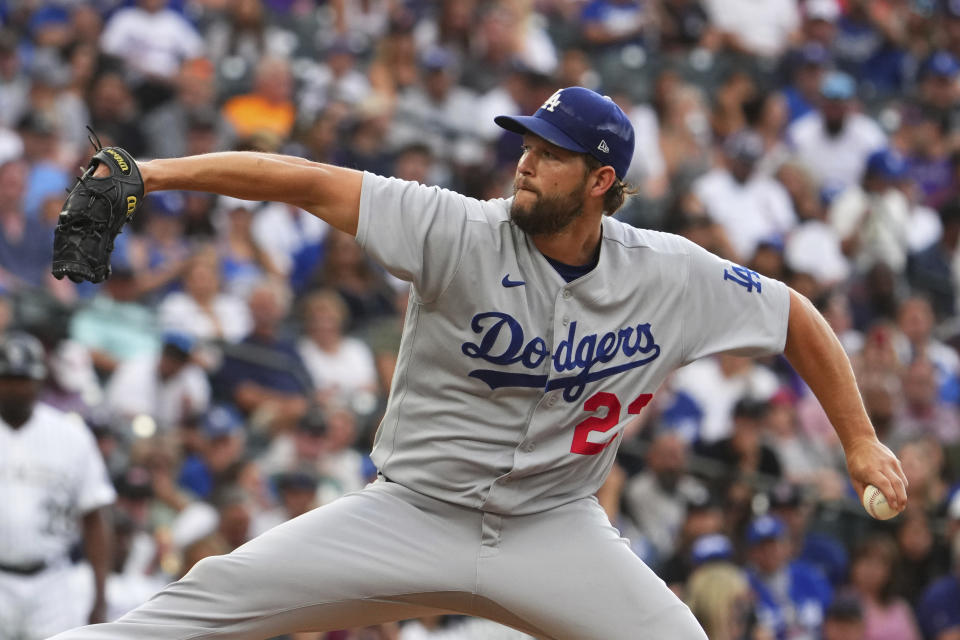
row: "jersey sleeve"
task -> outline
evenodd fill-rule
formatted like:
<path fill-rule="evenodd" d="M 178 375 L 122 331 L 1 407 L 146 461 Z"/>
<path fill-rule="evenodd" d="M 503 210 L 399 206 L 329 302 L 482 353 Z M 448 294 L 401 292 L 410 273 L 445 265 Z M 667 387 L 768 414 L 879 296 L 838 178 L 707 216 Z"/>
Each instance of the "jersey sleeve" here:
<path fill-rule="evenodd" d="M 81 465 L 77 483 L 75 487 L 76 505 L 77 511 L 81 514 L 85 514 L 99 508 L 113 503 L 116 498 L 116 492 L 110 479 L 100 451 L 97 447 L 93 436 L 85 426 L 81 426 L 82 431 L 78 445 L 78 455 Z"/>
<path fill-rule="evenodd" d="M 781 353 L 785 347 L 790 300 L 788 288 L 783 283 L 721 258 L 691 243 L 688 255 L 688 266 L 682 299 L 682 360 L 684 364 L 705 356 L 728 351 L 745 357 Z"/>
<path fill-rule="evenodd" d="M 421 301 L 430 302 L 436 299 L 453 279 L 465 249 L 468 208 L 473 200 L 465 196 L 436 187 L 429 187 L 413 182 L 365 173 L 362 182 L 357 241 L 370 255 L 393 275 L 413 284 Z"/>

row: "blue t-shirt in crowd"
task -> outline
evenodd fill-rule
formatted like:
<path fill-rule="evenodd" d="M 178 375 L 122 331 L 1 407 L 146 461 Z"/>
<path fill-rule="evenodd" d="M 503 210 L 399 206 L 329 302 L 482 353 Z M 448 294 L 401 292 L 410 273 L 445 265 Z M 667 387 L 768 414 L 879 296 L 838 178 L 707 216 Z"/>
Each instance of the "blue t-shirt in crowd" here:
<path fill-rule="evenodd" d="M 754 570 L 748 570 L 748 577 L 756 597 L 757 618 L 774 632 L 778 640 L 785 640 L 791 628 L 800 628 L 815 633 L 822 625 L 826 610 L 832 600 L 833 595 L 831 586 L 819 570 L 801 561 L 794 561 L 787 568 L 787 589 L 789 604 L 783 603 Z"/>
<path fill-rule="evenodd" d="M 40 287 L 45 283 L 52 259 L 53 231 L 38 220 L 27 218 L 20 238 L 8 238 L 0 225 L 0 264 L 2 268 L 19 279 L 33 286 Z"/>
<path fill-rule="evenodd" d="M 236 345 L 227 348 L 226 356 L 214 380 L 216 389 L 221 397 L 232 398 L 237 386 L 244 382 L 252 382 L 271 390 L 281 392 L 307 394 L 310 390 L 310 377 L 294 345 L 282 340 L 267 341 L 251 335 Z"/>
<path fill-rule="evenodd" d="M 911 70 L 915 66 L 912 58 L 907 52 L 891 44 L 880 31 L 870 23 L 843 16 L 837 23 L 837 33 L 833 46 L 839 67 L 857 77 L 862 90 L 867 94 L 888 95 L 903 89 Z"/>
<path fill-rule="evenodd" d="M 929 206 L 937 208 L 945 202 L 952 194 L 953 182 L 953 170 L 948 157 L 930 158 L 910 157 L 908 161 L 908 173 L 910 177 L 922 192 L 922 201 Z"/>
<path fill-rule="evenodd" d="M 814 106 L 804 97 L 796 87 L 792 86 L 788 86 L 782 91 L 786 104 L 788 112 L 788 122 L 792 122 L 814 110 Z"/>
<path fill-rule="evenodd" d="M 618 2 L 610 0 L 592 0 L 583 9 L 580 16 L 582 23 L 597 23 L 606 24 L 611 26 L 634 22 L 640 19 L 644 11 L 643 3 L 633 2 Z M 606 48 L 614 48 L 630 43 L 640 43 L 643 39 L 638 35 L 627 40 L 613 43 Z"/>
<path fill-rule="evenodd" d="M 917 609 L 917 617 L 925 637 L 933 640 L 941 633 L 948 630 L 960 629 L 960 577 L 953 575 L 942 578 L 935 582 L 924 592 Z"/>
<path fill-rule="evenodd" d="M 178 485 L 190 491 L 200 498 L 205 499 L 211 496 L 213 488 L 213 475 L 208 465 L 202 458 L 195 454 L 189 454 L 183 461 L 178 478 Z"/>

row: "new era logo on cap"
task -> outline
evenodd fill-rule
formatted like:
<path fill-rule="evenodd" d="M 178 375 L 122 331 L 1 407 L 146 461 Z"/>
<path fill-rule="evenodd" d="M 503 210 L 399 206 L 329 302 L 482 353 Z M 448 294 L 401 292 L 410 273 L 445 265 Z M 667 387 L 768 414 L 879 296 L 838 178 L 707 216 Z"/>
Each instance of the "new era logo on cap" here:
<path fill-rule="evenodd" d="M 618 178 L 623 179 L 629 167 L 634 148 L 634 133 L 632 125 L 620 107 L 609 98 L 584 87 L 567 87 L 552 94 L 532 116 L 497 116 L 494 122 L 507 130 L 522 134 L 530 133 L 540 137 L 562 148 L 591 155 L 602 163 L 613 167 Z"/>

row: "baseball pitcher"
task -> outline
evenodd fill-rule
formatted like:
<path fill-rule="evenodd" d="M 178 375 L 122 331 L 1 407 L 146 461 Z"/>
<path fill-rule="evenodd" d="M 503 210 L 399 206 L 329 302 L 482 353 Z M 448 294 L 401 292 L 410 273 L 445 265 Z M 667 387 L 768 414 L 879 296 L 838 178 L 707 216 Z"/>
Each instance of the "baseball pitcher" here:
<path fill-rule="evenodd" d="M 202 190 L 250 200 L 277 200 L 303 208 L 349 234 L 388 271 L 412 284 L 397 372 L 372 454 L 381 476 L 368 487 L 277 527 L 227 555 L 203 560 L 187 576 L 117 622 L 58 635 L 74 640 L 225 638 L 257 639 L 298 630 L 328 630 L 447 612 L 486 617 L 542 638 L 558 640 L 705 639 L 691 612 L 630 549 L 593 498 L 613 462 L 624 425 L 644 408 L 669 372 L 688 362 L 718 352 L 758 355 L 783 352 L 816 394 L 839 434 L 856 489 L 875 484 L 898 510 L 905 506 L 905 479 L 895 456 L 880 443 L 864 411 L 847 358 L 829 327 L 808 301 L 782 284 L 719 258 L 677 236 L 632 228 L 607 216 L 621 205 L 635 136 L 628 119 L 611 100 L 583 87 L 559 89 L 530 117 L 497 117 L 497 124 L 524 137 L 512 198 L 479 201 L 453 192 L 290 157 L 258 153 L 220 153 L 136 164 L 122 149 L 126 174 L 113 153 L 98 155 L 84 179 L 92 188 L 140 171 L 144 192 L 168 189 Z M 53 273 L 78 278 L 104 273 L 104 250 L 82 251 L 84 209 L 67 207 L 60 242 Z M 126 216 L 122 185 L 116 183 L 110 212 Z"/>

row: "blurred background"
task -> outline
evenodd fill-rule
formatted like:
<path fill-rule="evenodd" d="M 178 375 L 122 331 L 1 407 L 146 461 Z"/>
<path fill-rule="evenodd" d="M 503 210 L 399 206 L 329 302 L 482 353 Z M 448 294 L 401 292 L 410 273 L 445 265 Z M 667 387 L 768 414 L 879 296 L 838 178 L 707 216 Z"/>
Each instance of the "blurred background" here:
<path fill-rule="evenodd" d="M 6 0 L 0 6 L 0 330 L 27 330 L 44 342 L 49 369 L 41 401 L 85 418 L 116 485 L 114 568 L 108 582 L 108 618 L 120 616 L 208 555 L 226 553 L 273 526 L 363 486 L 376 475 L 367 454 L 391 384 L 408 289 L 368 260 L 353 240 L 295 207 L 183 192 L 153 193 L 116 243 L 112 278 L 98 286 L 54 280 L 49 273 L 53 229 L 67 189 L 92 152 L 85 127 L 143 159 L 234 149 L 287 153 L 491 198 L 509 195 L 521 139 L 494 126 L 495 114 L 530 114 L 559 87 L 581 84 L 613 97 L 633 121 L 638 142 L 628 178 L 640 191 L 615 215 L 629 224 L 681 234 L 711 251 L 787 283 L 817 303 L 854 363 L 865 405 L 882 440 L 899 455 L 910 482 L 908 511 L 886 523 L 868 518 L 847 479 L 840 445 L 816 400 L 783 359 L 709 358 L 675 372 L 624 437 L 618 464 L 598 497 L 633 548 L 693 609 L 712 639 L 960 639 L 960 152 L 960 0 Z M 323 634 L 300 634 L 300 640 L 525 638 L 486 621 L 451 616 Z M 77 579 L 77 599 L 89 598 L 89 579 Z"/>

